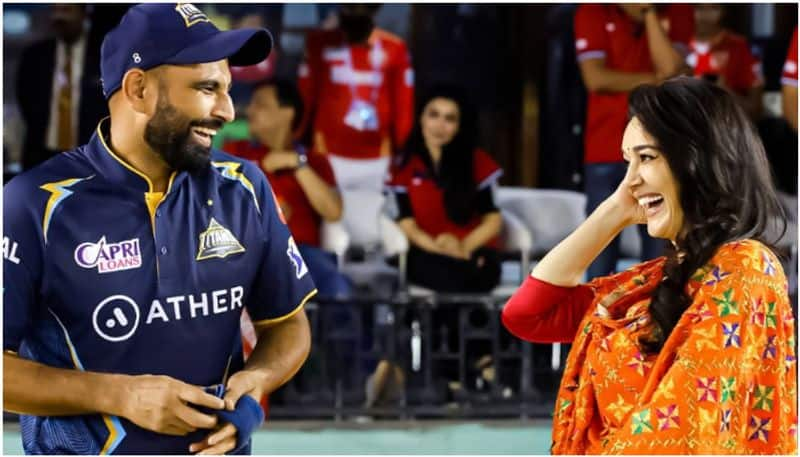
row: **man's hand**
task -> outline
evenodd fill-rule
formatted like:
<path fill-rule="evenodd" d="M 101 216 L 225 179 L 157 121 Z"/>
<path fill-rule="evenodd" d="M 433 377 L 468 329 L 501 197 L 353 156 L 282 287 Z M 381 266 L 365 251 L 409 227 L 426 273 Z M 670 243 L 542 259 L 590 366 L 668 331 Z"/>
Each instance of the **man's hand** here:
<path fill-rule="evenodd" d="M 280 170 L 287 169 L 293 169 L 297 167 L 299 163 L 299 161 L 297 153 L 292 151 L 272 151 L 265 156 L 261 161 L 261 165 L 264 170 L 269 173 L 273 173 Z"/>
<path fill-rule="evenodd" d="M 218 427 L 202 441 L 190 444 L 189 452 L 201 455 L 221 455 L 234 450 L 237 442 L 237 431 L 233 424 L 228 423 Z"/>
<path fill-rule="evenodd" d="M 228 381 L 224 401 L 226 410 L 233 411 L 239 399 L 244 395 L 249 395 L 258 402 L 264 394 L 264 376 L 259 372 L 248 370 L 242 370 L 233 375 Z M 226 423 L 212 432 L 202 441 L 190 444 L 190 452 L 201 454 L 223 454 L 236 448 L 237 436 L 237 430 L 232 424 Z"/>
<path fill-rule="evenodd" d="M 220 399 L 207 393 L 203 389 L 166 376 L 141 375 L 129 377 L 123 389 L 124 394 L 121 399 L 121 415 L 141 427 L 159 433 L 182 436 L 200 429 L 210 429 L 218 425 L 216 416 L 204 414 L 186 403 L 214 409 L 224 409 L 225 403 Z"/>

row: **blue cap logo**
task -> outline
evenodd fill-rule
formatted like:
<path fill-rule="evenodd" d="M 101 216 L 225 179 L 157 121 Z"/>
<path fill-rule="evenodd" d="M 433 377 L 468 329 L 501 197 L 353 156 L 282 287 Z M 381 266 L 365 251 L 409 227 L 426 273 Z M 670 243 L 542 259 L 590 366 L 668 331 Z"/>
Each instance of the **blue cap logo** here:
<path fill-rule="evenodd" d="M 199 9 L 192 4 L 188 3 L 178 3 L 175 9 L 183 18 L 185 22 L 187 28 L 199 22 L 210 22 L 207 16 Z"/>

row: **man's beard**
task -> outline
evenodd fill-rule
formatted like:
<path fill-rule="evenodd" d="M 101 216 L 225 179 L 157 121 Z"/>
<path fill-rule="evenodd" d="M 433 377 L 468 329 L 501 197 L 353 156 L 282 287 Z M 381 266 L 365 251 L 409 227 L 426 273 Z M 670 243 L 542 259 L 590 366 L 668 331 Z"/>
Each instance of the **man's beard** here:
<path fill-rule="evenodd" d="M 160 96 L 155 114 L 147 123 L 144 134 L 145 141 L 168 165 L 172 169 L 176 171 L 186 171 L 193 173 L 206 169 L 210 163 L 210 148 L 190 141 L 191 127 L 204 127 L 216 130 L 220 129 L 223 123 L 220 119 L 190 120 L 167 101 L 166 97 Z"/>

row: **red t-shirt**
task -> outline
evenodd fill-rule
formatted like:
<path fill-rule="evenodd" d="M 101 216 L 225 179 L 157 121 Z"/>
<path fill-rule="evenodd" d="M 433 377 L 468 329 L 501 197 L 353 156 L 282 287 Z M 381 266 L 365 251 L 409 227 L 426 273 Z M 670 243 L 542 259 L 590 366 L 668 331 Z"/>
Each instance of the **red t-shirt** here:
<path fill-rule="evenodd" d="M 789 85 L 797 87 L 798 83 L 798 46 L 797 48 L 798 31 L 797 27 L 795 27 L 790 46 L 783 68 L 781 83 L 784 85 Z"/>
<path fill-rule="evenodd" d="M 431 236 L 435 237 L 443 233 L 450 233 L 462 240 L 482 222 L 482 214 L 476 212 L 466 225 L 459 225 L 449 219 L 444 204 L 444 193 L 425 163 L 418 156 L 414 156 L 401 168 L 394 164 L 390 167 L 387 185 L 394 193 L 407 193 L 415 221 L 420 228 Z M 477 190 L 483 190 L 495 183 L 502 174 L 502 170 L 496 162 L 483 150 L 477 149 L 474 154 L 473 169 L 473 175 Z M 487 246 L 498 248 L 499 239 L 494 239 Z"/>
<path fill-rule="evenodd" d="M 709 42 L 703 42 L 693 39 L 690 43 L 690 52 L 686 60 L 693 69 L 693 74 L 698 77 L 706 75 L 714 75 L 721 76 L 726 86 L 740 95 L 745 95 L 750 90 L 763 84 L 763 75 L 760 61 L 752 54 L 746 38 L 728 31 L 724 31 Z"/>
<path fill-rule="evenodd" d="M 297 244 L 306 244 L 319 247 L 320 242 L 319 227 L 322 221 L 321 216 L 315 211 L 296 178 L 293 170 L 283 170 L 273 173 L 267 173 L 261 165 L 262 159 L 270 152 L 267 147 L 248 140 L 229 142 L 222 147 L 226 151 L 237 156 L 251 161 L 261 168 L 267 177 L 291 233 Z M 332 187 L 336 187 L 336 181 L 331 167 L 326 157 L 318 155 L 308 155 L 308 165 L 327 183 Z"/>
<path fill-rule="evenodd" d="M 574 22 L 576 52 L 578 61 L 590 59 L 604 59 L 606 68 L 634 73 L 654 71 L 644 25 L 635 23 L 615 4 L 583 4 L 577 9 Z M 627 123 L 628 92 L 588 92 L 587 115 L 584 142 L 584 163 L 621 162 L 622 158 L 620 150 L 624 129 Z M 693 33 L 693 11 L 690 5 L 666 5 L 659 13 L 662 25 L 673 43 L 686 49 Z"/>
<path fill-rule="evenodd" d="M 307 35 L 305 60 L 298 69 L 298 86 L 307 108 L 301 125 L 304 130 L 310 122 L 313 133 L 313 151 L 320 153 L 358 159 L 370 159 L 391 154 L 398 146 L 403 144 L 412 127 L 414 94 L 413 83 L 414 78 L 408 51 L 402 39 L 383 30 L 375 29 L 365 45 L 348 45 L 341 30 L 311 32 Z M 374 105 L 379 122 L 378 131 L 360 131 L 345 123 L 355 93 L 356 98 Z"/>

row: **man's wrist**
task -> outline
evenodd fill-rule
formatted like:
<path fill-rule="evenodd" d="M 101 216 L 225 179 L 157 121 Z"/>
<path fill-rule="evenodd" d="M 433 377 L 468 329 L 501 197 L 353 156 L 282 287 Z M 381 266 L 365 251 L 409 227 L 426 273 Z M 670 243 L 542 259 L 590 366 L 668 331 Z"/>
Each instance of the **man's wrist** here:
<path fill-rule="evenodd" d="M 295 161 L 296 160 L 294 168 L 295 171 L 298 171 L 304 168 L 308 165 L 308 158 L 306 154 L 301 153 L 297 152 Z"/>
<path fill-rule="evenodd" d="M 125 413 L 124 409 L 130 394 L 127 388 L 129 376 L 117 374 L 113 374 L 95 373 L 91 382 L 95 387 L 90 390 L 103 394 L 93 395 L 95 406 L 92 409 L 104 414 L 125 417 Z"/>

